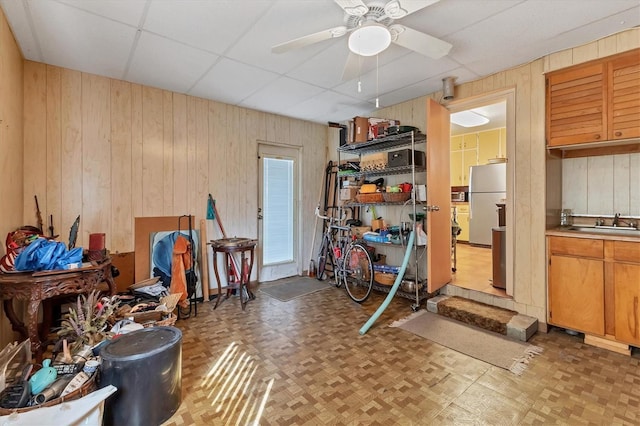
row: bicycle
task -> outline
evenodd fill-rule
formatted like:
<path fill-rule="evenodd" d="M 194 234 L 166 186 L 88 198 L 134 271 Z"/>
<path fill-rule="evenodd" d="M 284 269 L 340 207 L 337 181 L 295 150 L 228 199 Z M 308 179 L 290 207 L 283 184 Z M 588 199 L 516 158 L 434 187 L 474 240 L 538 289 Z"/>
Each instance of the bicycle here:
<path fill-rule="evenodd" d="M 321 215 L 317 206 L 315 213 L 319 218 L 329 221 L 327 228 L 323 235 L 317 262 L 317 273 L 316 278 L 321 281 L 325 280 L 332 273 L 335 287 L 339 287 L 344 284 L 348 296 L 357 303 L 363 303 L 369 296 L 373 286 L 373 263 L 366 246 L 353 237 L 349 237 L 350 227 L 336 224 L 343 221 L 344 217 L 340 219 Z M 327 269 L 328 264 L 331 268 Z"/>

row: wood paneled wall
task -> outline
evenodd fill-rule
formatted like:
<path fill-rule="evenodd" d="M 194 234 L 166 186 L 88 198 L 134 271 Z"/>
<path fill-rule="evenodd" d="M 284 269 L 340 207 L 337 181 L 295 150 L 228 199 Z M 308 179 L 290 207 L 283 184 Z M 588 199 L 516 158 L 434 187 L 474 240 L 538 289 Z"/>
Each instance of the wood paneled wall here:
<path fill-rule="evenodd" d="M 636 28 L 601 39 L 589 44 L 558 52 L 524 65 L 471 82 L 458 85 L 455 89 L 456 101 L 515 87 L 516 93 L 516 110 L 515 151 L 509 153 L 509 160 L 514 166 L 515 173 L 514 192 L 515 237 L 514 258 L 514 300 L 508 303 L 488 295 L 483 302 L 514 309 L 521 313 L 538 318 L 540 322 L 546 323 L 546 316 L 545 205 L 540 201 L 545 199 L 546 150 L 544 133 L 545 115 L 544 73 L 554 70 L 633 49 L 640 46 L 640 29 Z M 426 96 L 379 110 L 375 116 L 397 119 L 404 123 L 425 129 L 425 114 Z M 430 94 L 435 100 L 441 99 L 441 92 Z M 637 176 L 637 172 L 631 171 L 632 176 Z"/>
<path fill-rule="evenodd" d="M 7 23 L 4 14 L 0 8 L 0 173 L 0 198 L 2 205 L 0 209 L 0 256 L 5 255 L 5 236 L 11 231 L 22 225 L 23 211 L 23 121 L 22 117 L 23 105 L 23 58 Z M 3 347 L 15 338 L 0 306 L 0 346 Z"/>
<path fill-rule="evenodd" d="M 198 218 L 206 218 L 207 196 L 212 193 L 229 236 L 257 237 L 258 179 L 257 140 L 302 147 L 302 188 L 316 188 L 326 165 L 327 126 L 288 118 L 122 81 L 25 60 L 24 109 L 25 124 L 24 139 L 25 160 L 24 171 L 24 222 L 34 222 L 32 202 L 34 193 L 38 195 L 42 211 L 54 217 L 54 226 L 62 241 L 67 241 L 69 229 L 78 214 L 82 218 L 77 245 L 87 246 L 89 233 L 105 232 L 108 249 L 125 253 L 134 250 L 134 217 L 193 214 Z M 309 251 L 317 191 L 304 191 L 301 202 L 303 225 L 303 254 Z M 211 225 L 209 239 L 220 237 Z"/>

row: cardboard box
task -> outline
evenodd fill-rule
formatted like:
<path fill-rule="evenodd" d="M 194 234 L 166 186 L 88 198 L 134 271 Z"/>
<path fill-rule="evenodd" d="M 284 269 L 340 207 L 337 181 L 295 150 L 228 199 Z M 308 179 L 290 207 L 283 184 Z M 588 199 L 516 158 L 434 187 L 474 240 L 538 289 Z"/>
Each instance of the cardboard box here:
<path fill-rule="evenodd" d="M 351 143 L 362 143 L 368 141 L 369 122 L 367 117 L 354 117 L 353 122 L 353 134 L 351 139 Z"/>
<path fill-rule="evenodd" d="M 342 201 L 351 201 L 355 200 L 355 196 L 357 195 L 359 188 L 360 187 L 354 186 L 349 186 L 351 187 L 341 188 L 340 191 L 340 195 L 339 199 Z"/>
<path fill-rule="evenodd" d="M 351 229 L 351 234 L 357 237 L 358 238 L 362 238 L 363 234 L 366 232 L 371 231 L 371 227 L 369 226 L 362 226 L 356 227 L 358 226 L 352 226 Z"/>
<path fill-rule="evenodd" d="M 376 219 L 371 221 L 371 227 L 374 232 L 377 232 L 378 230 L 386 228 L 386 222 L 382 219 Z"/>

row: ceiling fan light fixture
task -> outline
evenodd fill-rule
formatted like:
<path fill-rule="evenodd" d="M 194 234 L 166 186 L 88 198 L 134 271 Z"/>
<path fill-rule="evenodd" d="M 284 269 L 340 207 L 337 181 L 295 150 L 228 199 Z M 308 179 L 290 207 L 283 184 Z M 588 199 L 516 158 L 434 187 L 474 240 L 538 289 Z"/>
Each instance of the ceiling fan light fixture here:
<path fill-rule="evenodd" d="M 354 53 L 363 56 L 373 56 L 385 50 L 391 44 L 391 34 L 386 26 L 374 23 L 370 23 L 361 26 L 353 31 L 349 37 L 348 44 L 350 50 Z"/>
<path fill-rule="evenodd" d="M 474 127 L 483 125 L 489 123 L 490 120 L 486 117 L 473 111 L 462 111 L 451 114 L 450 119 L 451 123 L 464 127 Z"/>

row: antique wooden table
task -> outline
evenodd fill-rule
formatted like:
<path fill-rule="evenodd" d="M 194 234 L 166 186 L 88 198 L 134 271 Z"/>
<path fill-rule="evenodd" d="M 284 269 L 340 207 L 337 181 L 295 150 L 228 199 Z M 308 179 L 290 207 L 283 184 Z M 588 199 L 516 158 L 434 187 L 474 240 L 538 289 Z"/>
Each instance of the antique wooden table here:
<path fill-rule="evenodd" d="M 50 330 L 51 322 L 51 300 L 64 296 L 88 293 L 96 289 L 103 289 L 106 284 L 111 295 L 116 294 L 116 288 L 111 269 L 111 260 L 107 259 L 99 264 L 95 263 L 89 266 L 71 270 L 43 271 L 32 273 L 12 273 L 0 274 L 0 297 L 3 301 L 5 313 L 11 324 L 13 330 L 19 332 L 24 337 L 30 339 L 32 353 L 39 359 L 44 350 L 43 341 Z M 13 300 L 22 300 L 27 301 L 27 320 L 26 324 L 15 314 Z M 38 325 L 38 311 L 41 304 L 43 304 L 43 316 L 42 337 L 39 332 Z"/>
<path fill-rule="evenodd" d="M 225 238 L 217 240 L 210 241 L 213 251 L 213 260 L 214 270 L 217 282 L 218 292 L 214 309 L 216 309 L 222 298 L 222 288 L 217 263 L 217 254 L 220 253 L 224 254 L 225 269 L 227 281 L 227 288 L 225 300 L 227 299 L 233 289 L 237 290 L 239 295 L 242 309 L 244 310 L 247 302 L 255 298 L 248 285 L 254 261 L 254 250 L 258 240 L 246 238 Z M 238 264 L 233 257 L 236 253 L 240 255 L 240 263 Z M 229 264 L 235 269 L 235 274 L 230 271 Z M 248 260 L 246 257 L 248 251 L 250 255 Z M 233 282 L 232 277 L 235 277 L 237 281 Z"/>

